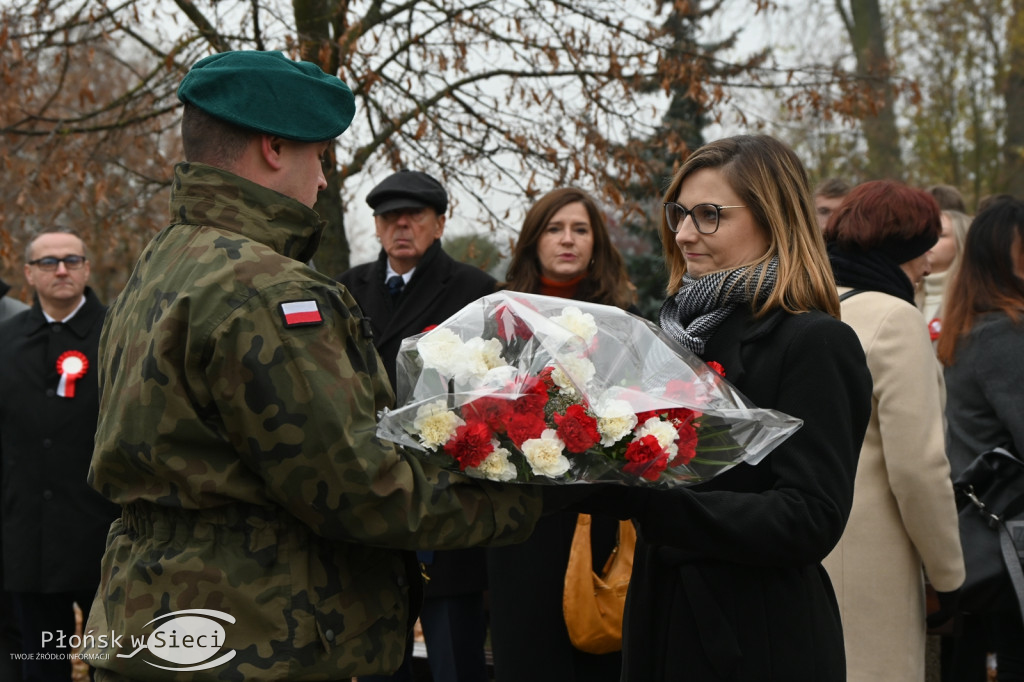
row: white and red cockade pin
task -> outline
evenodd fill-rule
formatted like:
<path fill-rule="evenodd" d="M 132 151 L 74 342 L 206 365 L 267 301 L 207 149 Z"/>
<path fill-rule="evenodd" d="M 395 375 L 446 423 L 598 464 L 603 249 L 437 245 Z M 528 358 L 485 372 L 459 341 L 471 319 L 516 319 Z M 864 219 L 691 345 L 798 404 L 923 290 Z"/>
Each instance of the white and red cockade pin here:
<path fill-rule="evenodd" d="M 75 394 L 75 382 L 86 374 L 89 364 L 86 356 L 78 350 L 70 350 L 61 354 L 57 360 L 57 369 L 60 375 L 57 391 L 57 395 L 61 397 L 73 398 Z"/>

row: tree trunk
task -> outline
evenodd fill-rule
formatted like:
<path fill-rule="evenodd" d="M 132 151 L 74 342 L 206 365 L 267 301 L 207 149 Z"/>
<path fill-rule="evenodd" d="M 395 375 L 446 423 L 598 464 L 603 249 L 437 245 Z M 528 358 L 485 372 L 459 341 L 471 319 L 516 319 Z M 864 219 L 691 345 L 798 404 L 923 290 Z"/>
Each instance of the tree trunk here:
<path fill-rule="evenodd" d="M 856 59 L 858 75 L 865 80 L 867 91 L 870 102 L 865 116 L 862 120 L 862 130 L 868 146 L 867 172 L 872 179 L 895 178 L 902 175 L 902 164 L 900 150 L 900 137 L 896 126 L 893 89 L 890 80 L 890 64 L 886 49 L 886 37 L 879 0 L 850 0 L 848 13 L 843 9 L 841 1 L 836 2 L 844 18 Z"/>
<path fill-rule="evenodd" d="M 1009 62 L 1005 89 L 1006 121 L 1004 159 L 1005 157 L 1003 191 L 1019 198 L 1024 196 L 1024 115 L 1020 114 L 1024 111 L 1024 0 L 1013 0 L 1013 14 L 1008 25 Z"/>
<path fill-rule="evenodd" d="M 319 271 L 329 276 L 336 276 L 348 269 L 350 250 L 345 231 L 344 208 L 342 204 L 341 193 L 344 180 L 340 173 L 338 162 L 333 152 L 328 154 L 323 167 L 328 186 L 319 196 L 314 208 L 327 223 L 314 264 Z M 339 63 L 336 44 L 332 37 L 333 20 L 347 10 L 336 0 L 293 0 L 293 9 L 299 41 L 301 59 L 318 64 L 327 73 L 338 74 Z"/>

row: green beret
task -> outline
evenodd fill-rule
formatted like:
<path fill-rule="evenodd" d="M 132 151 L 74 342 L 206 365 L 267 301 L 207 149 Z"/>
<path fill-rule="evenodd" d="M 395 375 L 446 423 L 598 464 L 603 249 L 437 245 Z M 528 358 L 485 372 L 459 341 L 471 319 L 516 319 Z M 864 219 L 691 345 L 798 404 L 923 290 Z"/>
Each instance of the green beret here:
<path fill-rule="evenodd" d="M 293 61 L 279 52 L 259 51 L 229 51 L 208 56 L 195 64 L 181 82 L 177 94 L 180 101 L 192 104 L 212 116 L 244 128 L 303 142 L 315 142 L 333 139 L 347 129 L 355 114 L 354 96 L 348 86 L 337 77 L 325 74 L 316 64 L 303 61 Z"/>

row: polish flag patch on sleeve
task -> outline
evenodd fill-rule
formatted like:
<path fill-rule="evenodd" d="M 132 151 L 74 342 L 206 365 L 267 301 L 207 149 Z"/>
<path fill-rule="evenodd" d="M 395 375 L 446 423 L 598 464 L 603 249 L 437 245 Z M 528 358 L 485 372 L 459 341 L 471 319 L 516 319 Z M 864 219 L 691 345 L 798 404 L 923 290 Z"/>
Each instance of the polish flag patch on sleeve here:
<path fill-rule="evenodd" d="M 323 323 L 323 319 L 316 300 L 308 300 L 281 302 L 280 307 L 284 322 L 285 328 L 304 326 L 319 325 Z"/>

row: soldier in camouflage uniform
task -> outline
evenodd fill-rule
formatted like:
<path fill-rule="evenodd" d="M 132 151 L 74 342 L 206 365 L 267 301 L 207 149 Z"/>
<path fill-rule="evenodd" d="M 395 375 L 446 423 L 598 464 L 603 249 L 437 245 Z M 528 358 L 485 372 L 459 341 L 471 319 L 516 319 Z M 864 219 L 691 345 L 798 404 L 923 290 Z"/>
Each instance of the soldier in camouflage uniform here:
<path fill-rule="evenodd" d="M 146 247 L 126 288 L 111 307 L 100 343 L 101 414 L 90 475 L 90 484 L 124 508 L 108 535 L 101 585 L 87 627 L 86 650 L 101 679 L 335 680 L 395 670 L 402 659 L 406 632 L 413 619 L 419 578 L 403 560 L 407 550 L 516 542 L 528 536 L 540 511 L 540 499 L 527 488 L 492 485 L 440 472 L 375 437 L 375 412 L 393 403 L 393 395 L 359 309 L 347 289 L 303 265 L 316 249 L 322 225 L 312 206 L 325 183 L 319 159 L 331 139 L 347 128 L 355 109 L 348 86 L 311 64 L 290 61 L 278 53 L 237 52 L 214 55 L 196 64 L 178 89 L 186 105 L 182 128 L 187 161 L 175 168 L 171 201 L 172 223 Z M 164 621 L 167 613 L 205 609 Z M 194 646 L 200 631 L 208 635 L 203 648 Z"/>

